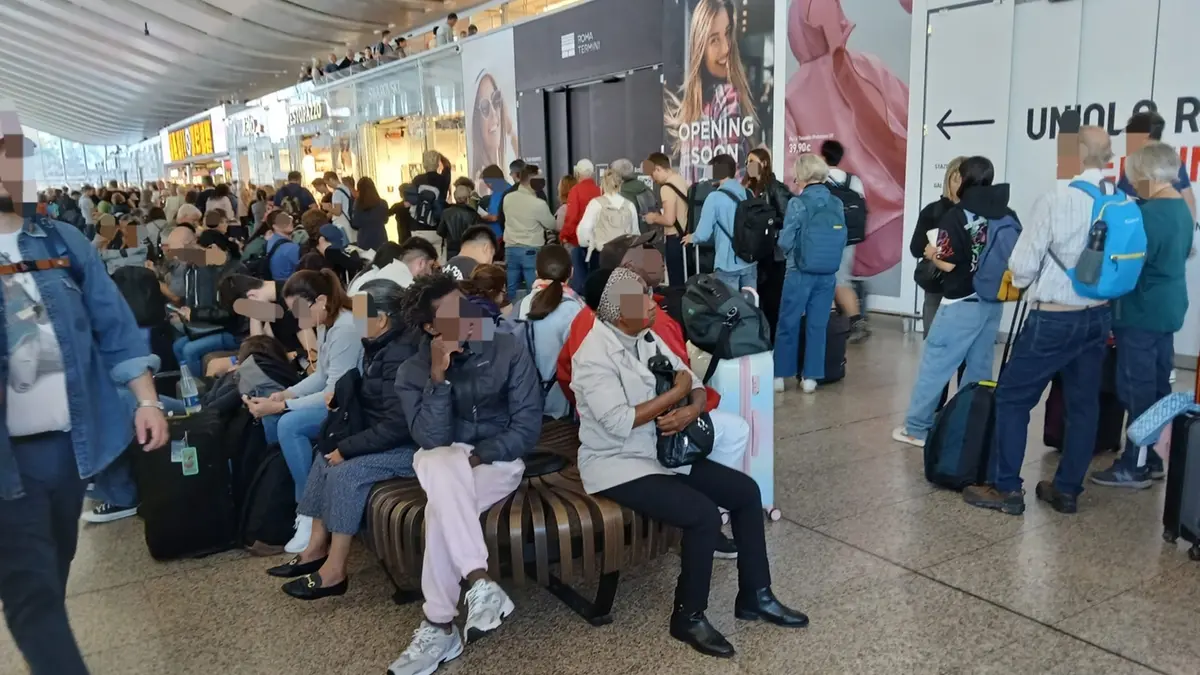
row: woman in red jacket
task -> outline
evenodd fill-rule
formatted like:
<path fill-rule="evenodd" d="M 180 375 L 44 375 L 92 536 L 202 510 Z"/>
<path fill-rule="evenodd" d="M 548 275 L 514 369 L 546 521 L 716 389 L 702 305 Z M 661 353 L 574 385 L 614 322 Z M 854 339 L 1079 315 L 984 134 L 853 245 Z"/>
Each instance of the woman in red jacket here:
<path fill-rule="evenodd" d="M 594 179 L 595 169 L 594 165 L 589 159 L 582 159 L 574 166 L 574 174 L 578 182 L 569 192 L 567 202 L 567 209 L 560 234 L 560 242 L 570 250 L 573 275 L 570 286 L 578 294 L 582 294 L 584 281 L 587 273 L 586 247 L 580 247 L 577 234 L 577 228 L 588 204 L 591 200 L 601 196 L 602 191 Z"/>

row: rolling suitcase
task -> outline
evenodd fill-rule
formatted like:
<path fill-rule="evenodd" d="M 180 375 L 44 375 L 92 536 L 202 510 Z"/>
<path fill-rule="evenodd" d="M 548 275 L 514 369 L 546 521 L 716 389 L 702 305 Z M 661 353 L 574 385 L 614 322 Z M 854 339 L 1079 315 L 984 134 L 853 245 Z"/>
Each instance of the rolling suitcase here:
<path fill-rule="evenodd" d="M 1116 388 L 1116 346 L 1111 337 L 1108 343 L 1103 369 L 1100 393 L 1100 412 L 1094 454 L 1098 455 L 1106 452 L 1119 451 L 1123 444 L 1125 409 L 1115 394 Z M 1062 451 L 1065 427 L 1065 409 L 1063 397 L 1061 378 L 1054 376 L 1046 403 L 1043 431 L 1043 442 L 1046 446 Z"/>
<path fill-rule="evenodd" d="M 1189 559 L 1200 562 L 1200 413 L 1189 412 L 1175 418 L 1172 424 L 1163 516 L 1163 539 L 1173 544 L 1180 537 L 1192 545 L 1188 552 Z M 1196 391 L 1200 394 L 1200 368 L 1197 372 Z"/>
<path fill-rule="evenodd" d="M 712 373 L 705 382 L 722 396 L 718 410 L 742 417 L 749 424 L 749 435 L 741 466 L 737 467 L 756 481 L 761 493 L 764 511 L 771 520 L 780 520 L 781 514 L 774 500 L 774 388 L 773 352 L 768 351 L 736 358 L 719 360 L 714 368 L 711 364 L 711 357 L 690 345 L 694 373 Z"/>
<path fill-rule="evenodd" d="M 831 314 L 826 333 L 825 377 L 819 380 L 819 384 L 832 384 L 845 378 L 847 361 L 846 355 L 848 340 L 851 330 L 850 318 L 834 310 Z M 805 352 L 806 317 L 801 319 L 798 359 L 798 363 L 803 367 Z"/>
<path fill-rule="evenodd" d="M 190 416 L 169 418 L 170 444 L 147 454 L 136 443 L 126 451 L 134 453 L 134 473 L 140 496 L 139 515 L 143 518 L 145 540 L 151 556 L 157 560 L 201 557 L 233 548 L 235 541 L 235 518 L 229 466 L 223 443 L 224 421 L 216 411 L 207 410 Z"/>

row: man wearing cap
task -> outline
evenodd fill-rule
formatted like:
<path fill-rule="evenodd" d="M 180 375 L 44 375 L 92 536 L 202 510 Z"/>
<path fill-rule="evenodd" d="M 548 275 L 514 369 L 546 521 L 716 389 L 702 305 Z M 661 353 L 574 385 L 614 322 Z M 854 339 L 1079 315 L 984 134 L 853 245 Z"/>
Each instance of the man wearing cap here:
<path fill-rule="evenodd" d="M 134 438 L 147 451 L 162 447 L 170 437 L 151 375 L 160 362 L 151 352 L 127 302 L 109 276 L 95 248 L 71 225 L 35 216 L 32 184 L 24 176 L 24 159 L 33 155 L 34 145 L 24 137 L 15 114 L 0 112 L 0 313 L 5 353 L 0 370 L 6 386 L 0 399 L 0 531 L 4 537 L 0 559 L 0 600 L 10 632 L 33 675 L 84 675 L 88 672 L 70 627 L 65 602 L 68 573 L 75 554 L 86 481 L 107 468 L 123 454 Z M 137 400 L 132 405 L 122 392 Z"/>
<path fill-rule="evenodd" d="M 582 159 L 574 166 L 574 174 L 579 182 L 568 192 L 567 209 L 562 230 L 560 234 L 560 241 L 570 250 L 573 272 L 571 287 L 580 295 L 583 291 L 583 286 L 587 273 L 587 248 L 579 245 L 577 229 L 588 204 L 594 199 L 602 195 L 602 191 L 594 179 L 595 169 L 594 165 L 589 159 Z"/>
<path fill-rule="evenodd" d="M 349 244 L 346 233 L 339 227 L 331 222 L 319 227 L 319 234 L 316 248 L 330 268 L 336 273 L 347 287 L 351 279 L 361 271 L 363 264 L 362 260 L 355 254 L 348 253 L 345 249 Z"/>
<path fill-rule="evenodd" d="M 599 269 L 626 268 L 636 273 L 650 289 L 655 289 L 664 282 L 664 262 L 661 254 L 650 242 L 655 238 L 652 234 L 626 235 L 610 241 L 600 252 Z M 721 396 L 712 388 L 706 387 L 707 402 L 706 411 L 710 414 L 718 440 L 714 445 L 714 453 L 708 458 L 731 468 L 742 470 L 744 453 L 749 439 L 749 424 L 740 416 L 717 410 Z M 572 375 L 572 359 L 595 324 L 596 314 L 586 306 L 576 315 L 558 359 L 556 376 L 564 393 L 572 405 L 576 404 L 570 386 Z M 659 312 L 651 329 L 686 366 L 690 367 L 690 359 L 681 325 L 663 309 L 664 297 L 655 292 L 654 301 L 664 310 Z M 728 558 L 736 557 L 736 548 L 730 539 L 724 536 L 722 542 L 718 544 L 717 557 Z"/>

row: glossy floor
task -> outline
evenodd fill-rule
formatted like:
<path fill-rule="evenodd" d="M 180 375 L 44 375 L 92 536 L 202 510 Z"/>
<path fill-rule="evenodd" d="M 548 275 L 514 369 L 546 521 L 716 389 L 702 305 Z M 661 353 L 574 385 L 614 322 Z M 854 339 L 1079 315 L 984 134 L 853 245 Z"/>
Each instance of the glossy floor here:
<path fill-rule="evenodd" d="M 1033 500 L 1023 519 L 970 509 L 954 494 L 933 490 L 921 476 L 921 451 L 891 442 L 890 429 L 900 423 L 920 355 L 919 337 L 881 329 L 869 343 L 851 348 L 849 380 L 809 396 L 790 391 L 780 398 L 776 434 L 777 487 L 784 520 L 768 526 L 775 590 L 780 597 L 811 613 L 812 627 L 793 633 L 733 619 L 736 565 L 717 562 L 709 614 L 740 651 L 731 662 L 702 658 L 665 635 L 678 559 L 671 555 L 623 579 L 611 626 L 592 629 L 539 588 L 514 589 L 518 611 L 503 628 L 439 672 L 491 675 L 614 673 L 828 674 L 841 673 L 1200 673 L 1200 565 L 1160 540 L 1161 484 L 1141 493 L 1091 487 L 1073 517 L 1059 515 Z M 111 524 L 83 527 L 68 603 L 76 634 L 95 675 L 340 673 L 380 673 L 400 653 L 419 619 L 419 607 L 392 605 L 385 576 L 363 551 L 356 550 L 349 594 L 309 604 L 288 599 L 262 571 L 274 562 L 231 553 L 203 560 L 158 565 L 146 555 L 137 518 Z M 1040 409 L 1033 418 L 1025 472 L 1027 482 L 1052 474 L 1056 457 L 1042 446 Z M 20 658 L 5 633 L 0 639 L 0 673 L 24 673 Z"/>

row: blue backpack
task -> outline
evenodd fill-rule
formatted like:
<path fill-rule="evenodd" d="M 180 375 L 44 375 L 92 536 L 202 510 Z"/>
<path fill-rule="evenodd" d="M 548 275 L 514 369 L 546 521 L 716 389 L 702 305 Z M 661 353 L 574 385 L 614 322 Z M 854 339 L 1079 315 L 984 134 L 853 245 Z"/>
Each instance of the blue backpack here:
<path fill-rule="evenodd" d="M 1132 291 L 1136 286 L 1146 258 L 1147 240 L 1142 214 L 1136 202 L 1122 191 L 1114 190 L 1114 194 L 1107 194 L 1098 187 L 1084 181 L 1073 181 L 1069 187 L 1083 191 L 1093 198 L 1092 225 L 1088 232 L 1089 242 L 1098 224 L 1103 224 L 1107 229 L 1099 279 L 1093 284 L 1085 284 L 1077 279 L 1074 267 L 1069 268 L 1051 251 L 1051 258 L 1071 279 L 1075 292 L 1083 297 L 1098 300 L 1108 300 L 1118 298 Z"/>
<path fill-rule="evenodd" d="M 1010 213 L 998 219 L 987 221 L 986 243 L 979 256 L 973 280 L 973 287 L 980 300 L 984 302 L 1001 302 L 1014 301 L 1020 299 L 1011 290 L 1011 284 L 1004 282 L 1009 268 L 1009 259 L 1022 231 L 1021 223 Z M 969 223 L 977 217 L 973 214 L 964 211 Z"/>
<path fill-rule="evenodd" d="M 813 274 L 835 274 L 840 267 L 843 254 L 847 244 L 848 232 L 845 222 L 845 215 L 840 203 L 831 199 L 828 206 L 819 210 L 809 210 L 807 217 L 801 226 L 795 251 L 798 271 Z M 798 195 L 792 199 L 801 199 Z"/>

